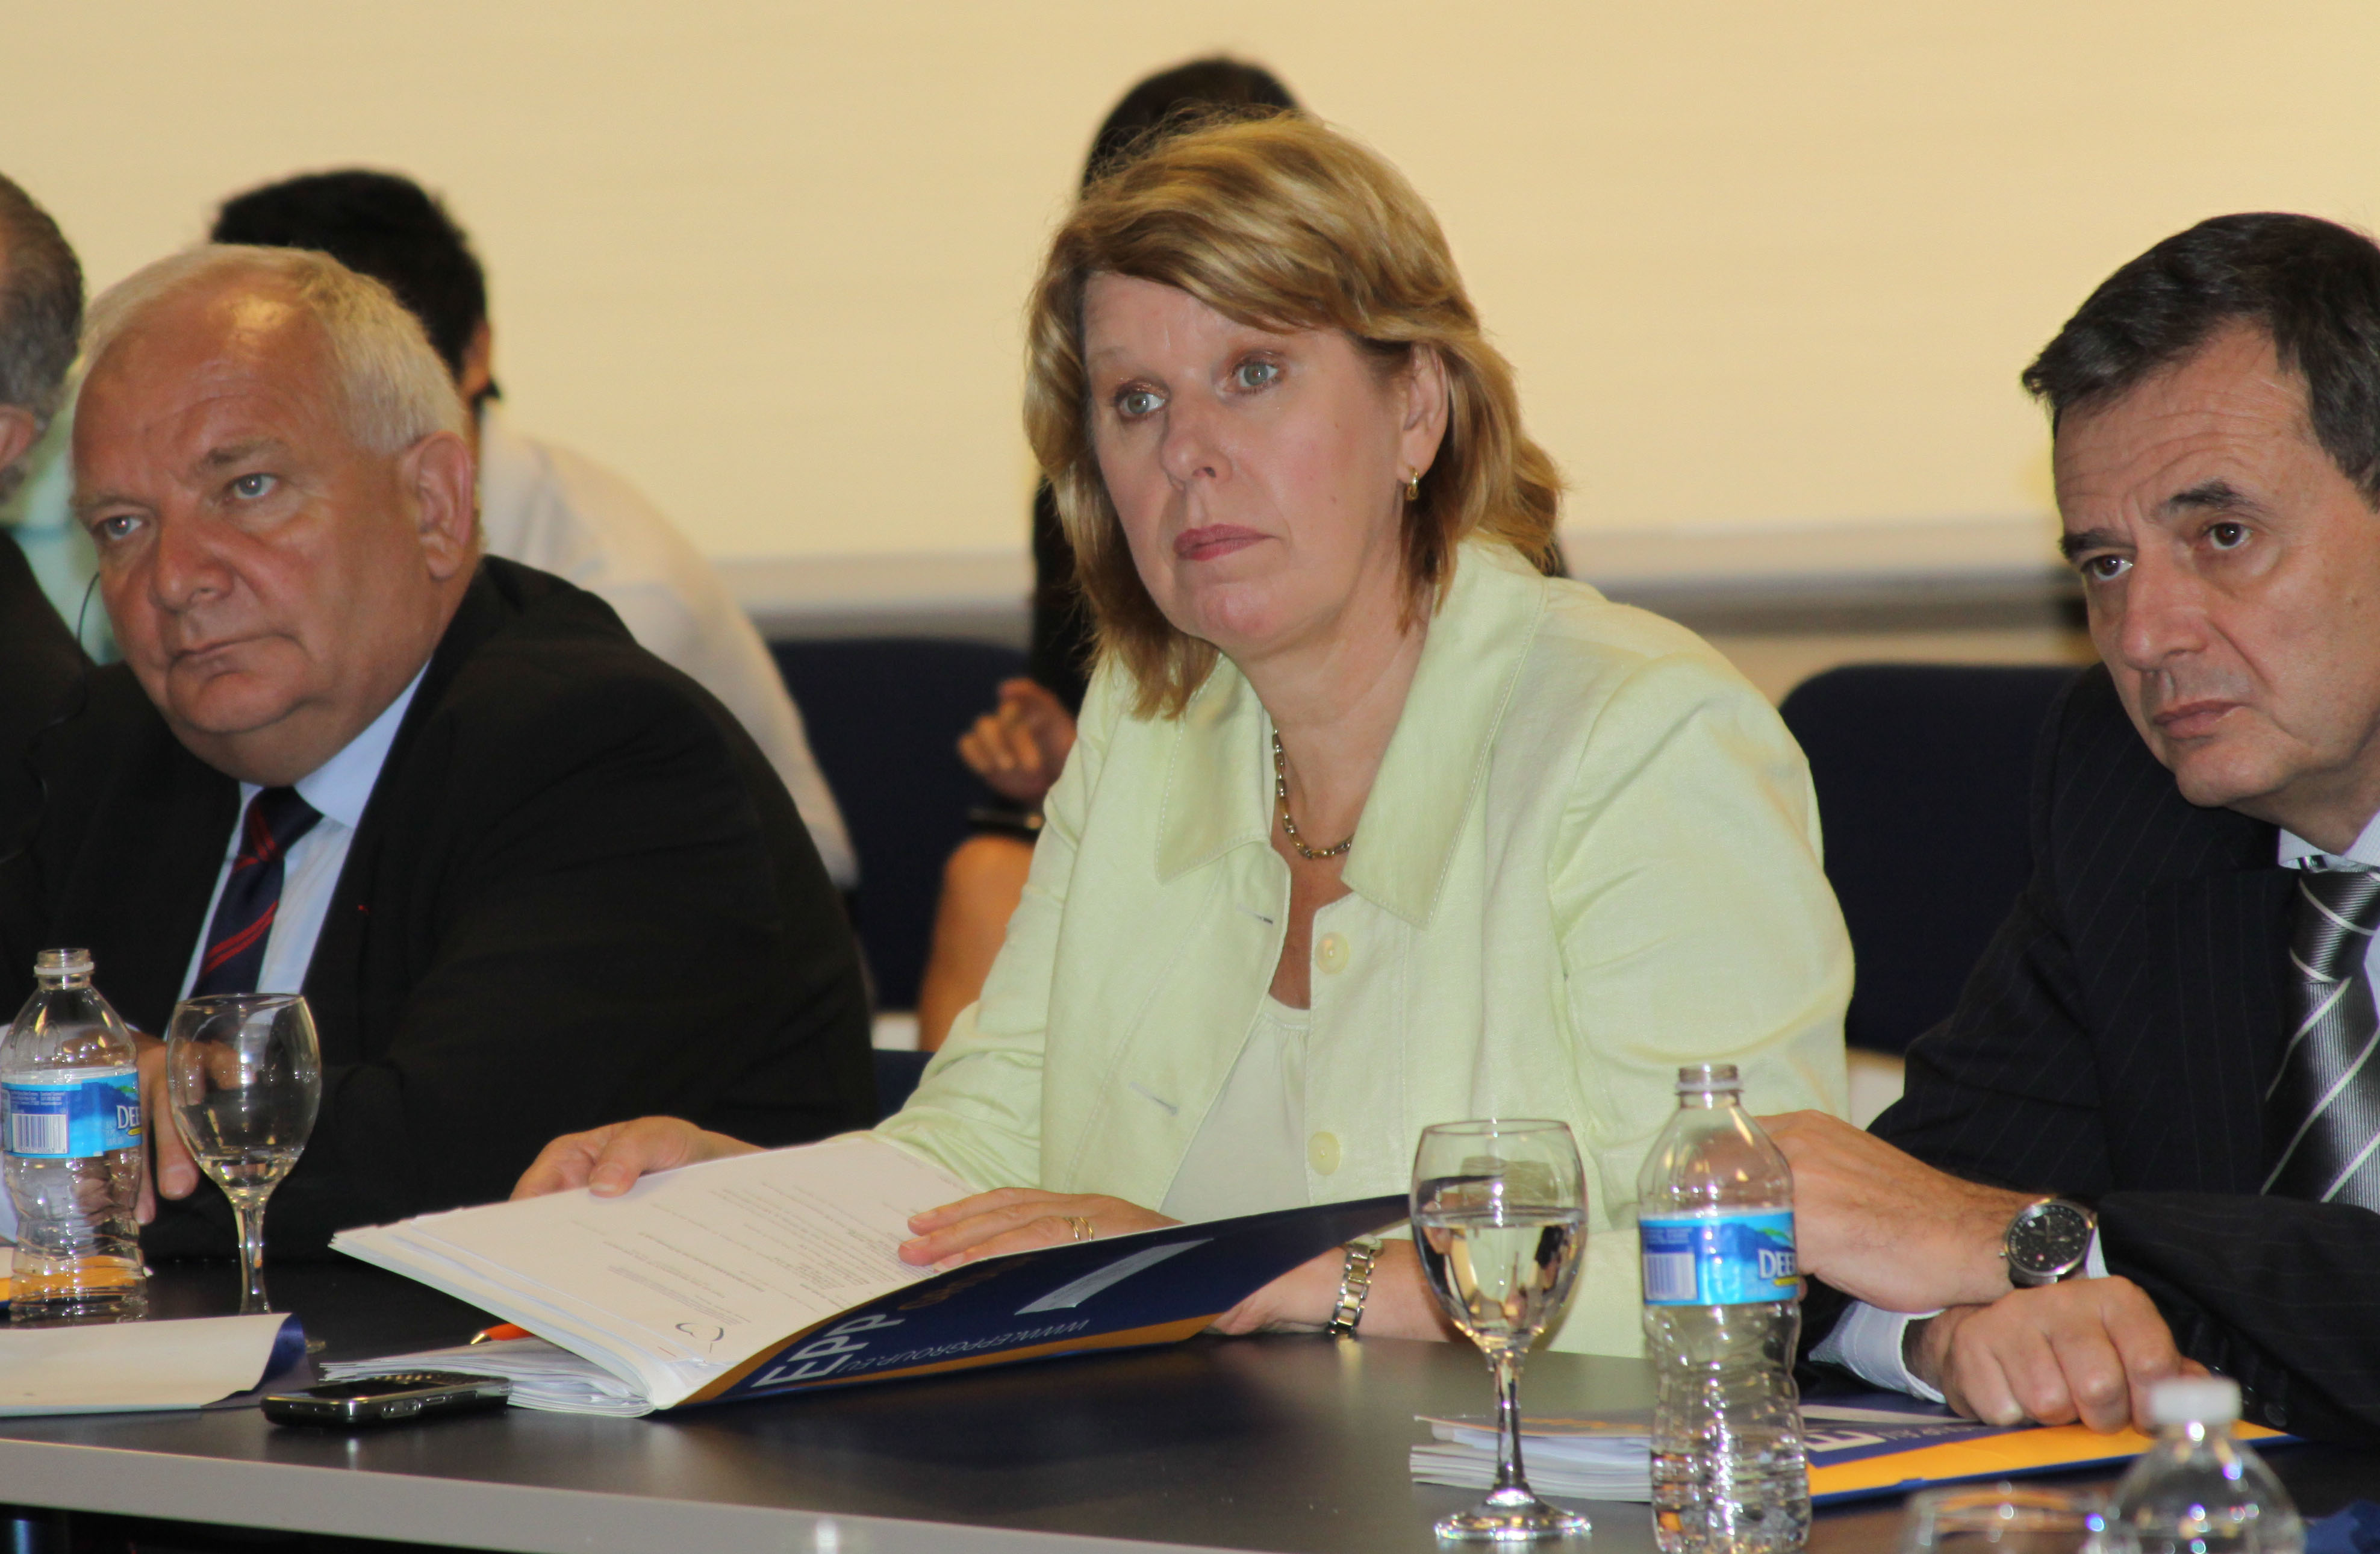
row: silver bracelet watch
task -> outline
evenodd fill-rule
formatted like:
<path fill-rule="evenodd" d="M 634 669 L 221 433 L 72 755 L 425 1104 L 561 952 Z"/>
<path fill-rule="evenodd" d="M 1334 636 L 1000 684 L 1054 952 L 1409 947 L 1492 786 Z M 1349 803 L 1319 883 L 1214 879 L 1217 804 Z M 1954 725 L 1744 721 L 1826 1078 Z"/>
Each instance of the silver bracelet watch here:
<path fill-rule="evenodd" d="M 1360 1323 L 1374 1268 L 1383 1242 L 1377 1236 L 1366 1236 L 1349 1243 L 1345 1248 L 1345 1258 L 1336 1305 L 1322 1332 L 1330 1337 L 1353 1336 Z"/>

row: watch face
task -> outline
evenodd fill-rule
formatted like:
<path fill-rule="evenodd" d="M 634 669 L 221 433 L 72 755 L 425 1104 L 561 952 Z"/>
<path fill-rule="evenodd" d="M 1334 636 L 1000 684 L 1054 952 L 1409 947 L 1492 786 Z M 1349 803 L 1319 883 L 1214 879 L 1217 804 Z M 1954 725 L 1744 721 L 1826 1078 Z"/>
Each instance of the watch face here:
<path fill-rule="evenodd" d="M 2042 1279 L 2053 1278 L 2081 1266 L 2086 1257 L 2094 1228 L 2091 1216 L 2075 1205 L 2055 1200 L 2033 1206 L 2018 1217 L 2007 1233 L 2007 1249 L 2012 1269 Z"/>

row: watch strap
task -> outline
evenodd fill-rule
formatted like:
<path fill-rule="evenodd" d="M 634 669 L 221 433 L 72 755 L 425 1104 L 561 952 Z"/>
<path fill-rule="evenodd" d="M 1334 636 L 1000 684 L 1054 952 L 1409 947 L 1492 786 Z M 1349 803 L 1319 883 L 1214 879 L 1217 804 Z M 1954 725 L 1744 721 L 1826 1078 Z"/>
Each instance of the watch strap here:
<path fill-rule="evenodd" d="M 1374 1269 L 1383 1243 L 1378 1236 L 1366 1236 L 1347 1244 L 1336 1305 L 1322 1332 L 1330 1337 L 1353 1336 L 1361 1320 Z"/>

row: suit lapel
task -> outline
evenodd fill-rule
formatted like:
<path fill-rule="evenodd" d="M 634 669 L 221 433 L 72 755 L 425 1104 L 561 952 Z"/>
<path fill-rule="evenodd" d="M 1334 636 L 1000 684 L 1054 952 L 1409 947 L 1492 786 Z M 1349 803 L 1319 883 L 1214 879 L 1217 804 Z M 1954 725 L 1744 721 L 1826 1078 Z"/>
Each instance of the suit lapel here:
<path fill-rule="evenodd" d="M 305 977 L 304 987 L 328 1062 L 367 1062 L 382 1053 L 395 1028 L 395 1001 L 384 995 L 376 1008 L 367 989 L 392 986 L 385 978 L 369 979 L 366 966 L 373 953 L 402 954 L 402 945 L 373 944 L 373 934 L 402 934 L 405 902 L 381 891 L 381 862 L 395 812 L 402 806 L 407 764 L 419 745 L 422 727 L 431 720 L 467 661 L 513 613 L 496 577 L 502 566 L 484 560 L 442 637 L 386 757 L 358 826 Z M 424 844 L 418 834 L 410 840 L 417 850 Z M 375 926 L 374 914 L 392 920 Z"/>

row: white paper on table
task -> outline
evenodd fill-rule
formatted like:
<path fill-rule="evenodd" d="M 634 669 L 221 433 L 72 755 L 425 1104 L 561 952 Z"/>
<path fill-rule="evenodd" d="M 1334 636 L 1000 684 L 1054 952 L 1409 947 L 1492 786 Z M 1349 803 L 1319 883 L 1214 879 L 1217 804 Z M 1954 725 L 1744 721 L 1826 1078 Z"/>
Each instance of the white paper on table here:
<path fill-rule="evenodd" d="M 864 1133 L 808 1146 L 747 1155 L 648 1176 L 617 1199 L 597 1199 L 584 1189 L 440 1214 L 336 1235 L 334 1249 L 434 1286 L 527 1328 L 632 1383 L 655 1408 L 672 1406 L 745 1359 L 838 1312 L 929 1276 L 896 1257 L 912 1215 L 974 1191 L 956 1178 Z"/>
<path fill-rule="evenodd" d="M 252 1316 L 0 1329 L 0 1416 L 192 1409 L 253 1388 L 262 1381 L 287 1316 L 263 1314 Z"/>

